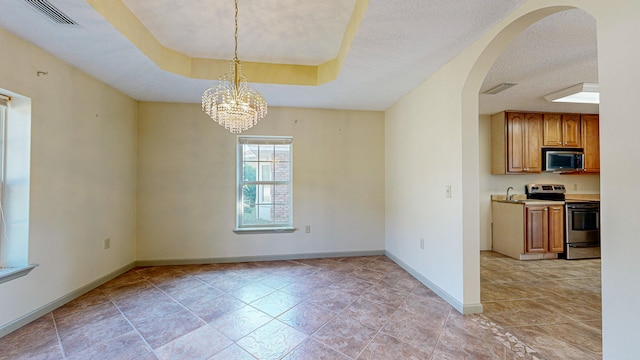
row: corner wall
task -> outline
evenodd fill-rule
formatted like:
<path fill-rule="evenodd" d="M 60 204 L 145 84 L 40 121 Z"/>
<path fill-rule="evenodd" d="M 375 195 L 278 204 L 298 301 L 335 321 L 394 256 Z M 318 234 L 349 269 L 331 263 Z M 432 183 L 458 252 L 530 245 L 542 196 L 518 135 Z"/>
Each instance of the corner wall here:
<path fill-rule="evenodd" d="M 421 275 L 454 299 L 454 305 L 461 312 L 464 305 L 462 284 L 463 270 L 461 239 L 462 235 L 462 153 L 461 122 L 454 119 L 460 118 L 460 108 L 453 106 L 460 93 L 454 83 L 463 84 L 463 77 L 447 71 L 440 71 L 387 110 L 385 122 L 386 181 L 386 250 Z M 446 198 L 446 185 L 451 185 L 452 197 Z M 420 239 L 424 239 L 424 250 L 420 246 Z"/>
<path fill-rule="evenodd" d="M 640 124 L 636 115 L 640 110 L 638 99 L 640 44 L 640 0 L 620 0 L 606 3 L 597 2 L 598 40 L 599 82 L 601 94 L 600 115 L 601 163 L 601 201 L 602 275 L 603 359 L 634 359 L 638 357 L 636 341 L 640 338 L 640 312 L 636 311 L 640 292 L 640 267 L 637 255 L 640 251 L 640 243 L 638 233 L 638 221 L 640 214 L 638 183 L 640 176 L 640 159 L 637 155 Z"/>
<path fill-rule="evenodd" d="M 0 285 L 0 328 L 106 275 L 135 261 L 136 125 L 136 102 L 130 98 L 57 59 L 51 55 L 0 28 L 0 46 L 3 54 L 0 58 L 0 87 L 27 97 L 31 99 L 31 163 L 29 245 L 28 261 L 39 265 L 28 275 Z M 111 238 L 111 249 L 103 249 L 104 238 Z M 35 71 L 45 71 L 49 75 L 37 77 Z"/>
<path fill-rule="evenodd" d="M 235 234 L 236 137 L 208 118 L 197 104 L 140 103 L 138 137 L 138 260 L 148 261 L 226 258 L 269 258 L 286 256 L 354 252 L 384 252 L 384 116 L 382 112 L 324 110 L 270 107 L 268 116 L 242 135 L 276 135 L 293 137 L 293 222 L 298 231 L 290 233 Z M 305 225 L 311 225 L 311 234 L 304 233 Z"/>

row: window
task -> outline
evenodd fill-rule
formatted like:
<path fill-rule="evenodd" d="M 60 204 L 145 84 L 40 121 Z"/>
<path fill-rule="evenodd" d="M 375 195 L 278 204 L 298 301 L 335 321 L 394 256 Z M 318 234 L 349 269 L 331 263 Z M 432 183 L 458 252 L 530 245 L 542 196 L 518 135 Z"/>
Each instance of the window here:
<path fill-rule="evenodd" d="M 5 138 L 6 116 L 8 101 L 8 97 L 0 94 L 0 268 L 5 268 L 7 263 L 6 258 L 6 254 L 7 249 L 5 231 L 6 233 L 4 206 L 5 208 L 5 201 L 4 197 L 5 189 L 5 173 L 4 169 L 5 159 Z"/>
<path fill-rule="evenodd" d="M 292 213 L 292 137 L 273 137 L 239 136 L 237 147 L 237 211 L 236 230 L 293 230 Z"/>
<path fill-rule="evenodd" d="M 29 196 L 30 190 L 31 104 L 30 99 L 10 92 L 11 97 L 3 95 L 4 89 L 0 89 L 0 203 L 1 207 L 0 220 L 0 283 L 8 281 L 25 275 L 37 265 L 28 263 L 29 237 Z"/>

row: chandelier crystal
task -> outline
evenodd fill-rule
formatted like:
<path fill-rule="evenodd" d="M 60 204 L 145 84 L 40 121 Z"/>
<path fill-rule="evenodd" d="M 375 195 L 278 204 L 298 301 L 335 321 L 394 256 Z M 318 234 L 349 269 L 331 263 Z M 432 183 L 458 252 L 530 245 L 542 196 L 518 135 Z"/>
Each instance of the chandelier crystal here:
<path fill-rule="evenodd" d="M 257 91 L 248 86 L 247 79 L 241 70 L 241 64 L 238 58 L 238 0 L 235 0 L 235 45 L 234 58 L 230 63 L 230 71 L 220 77 L 217 85 L 211 87 L 204 92 L 202 98 L 202 107 L 203 111 L 219 124 L 234 134 L 240 133 L 252 127 L 267 114 L 267 104 L 263 96 Z"/>

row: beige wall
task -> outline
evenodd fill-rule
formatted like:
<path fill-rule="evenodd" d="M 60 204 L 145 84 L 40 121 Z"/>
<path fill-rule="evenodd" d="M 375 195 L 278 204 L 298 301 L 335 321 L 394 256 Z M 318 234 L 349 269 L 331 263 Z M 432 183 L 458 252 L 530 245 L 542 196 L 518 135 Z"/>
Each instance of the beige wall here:
<path fill-rule="evenodd" d="M 605 359 L 633 359 L 637 357 L 636 341 L 640 338 L 640 312 L 636 311 L 640 292 L 640 267 L 637 256 L 640 252 L 640 243 L 638 233 L 638 221 L 640 214 L 638 183 L 640 176 L 640 159 L 637 155 L 640 124 L 636 115 L 639 111 L 637 86 L 640 82 L 640 72 L 637 67 L 640 56 L 640 1 L 632 0 L 609 2 L 604 3 L 593 0 L 593 9 L 597 10 L 598 34 L 599 80 L 601 93 L 600 116 L 601 162 L 602 284 L 603 336 L 603 354 Z"/>
<path fill-rule="evenodd" d="M 196 104 L 140 103 L 139 107 L 138 162 L 138 260 L 292 256 L 299 254 L 376 251 L 384 251 L 384 116 L 382 112 L 320 110 L 271 107 L 267 117 L 245 134 L 293 136 L 293 164 L 294 226 L 300 230 L 290 233 L 248 234 L 237 235 L 233 231 L 235 224 L 235 147 L 236 137 L 207 117 Z M 303 232 L 306 225 L 311 225 L 311 234 Z"/>
<path fill-rule="evenodd" d="M 515 189 L 509 193 L 524 194 L 524 185 L 531 183 L 549 183 L 565 185 L 568 194 L 600 194 L 600 175 L 571 175 L 549 174 L 503 175 L 491 175 L 491 124 L 489 115 L 480 115 L 479 120 L 479 137 L 480 149 L 479 153 L 480 185 L 480 250 L 491 250 L 491 206 L 490 195 L 495 194 L 505 194 L 509 185 Z"/>
<path fill-rule="evenodd" d="M 29 262 L 40 264 L 29 275 L 0 285 L 0 326 L 7 324 L 81 287 L 130 263 L 135 260 L 136 124 L 136 105 L 135 101 L 9 33 L 0 28 L 0 87 L 31 98 L 31 182 L 30 197 Z M 111 249 L 103 250 L 104 238 L 111 238 Z M 48 72 L 46 76 L 35 76 L 38 70 Z"/>
<path fill-rule="evenodd" d="M 462 275 L 461 243 L 462 213 L 461 151 L 462 145 L 460 122 L 453 121 L 456 110 L 435 104 L 447 104 L 458 96 L 456 87 L 440 85 L 449 82 L 455 82 L 456 75 L 452 73 L 448 80 L 443 77 L 450 74 L 438 73 L 410 93 L 386 112 L 385 144 L 386 158 L 386 250 L 428 280 L 431 286 L 441 289 L 440 293 L 461 311 L 463 306 L 461 281 Z M 446 198 L 446 185 L 452 186 L 452 198 Z M 424 250 L 420 246 L 420 239 L 424 239 Z M 458 83 L 463 80 L 458 75 Z"/>

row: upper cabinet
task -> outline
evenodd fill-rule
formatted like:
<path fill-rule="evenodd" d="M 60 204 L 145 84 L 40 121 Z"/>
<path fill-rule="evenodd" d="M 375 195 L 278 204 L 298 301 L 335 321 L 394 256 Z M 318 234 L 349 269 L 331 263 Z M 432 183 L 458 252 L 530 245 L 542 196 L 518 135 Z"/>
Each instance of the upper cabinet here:
<path fill-rule="evenodd" d="M 542 147 L 584 148 L 585 173 L 599 173 L 599 115 L 536 113 L 510 111 L 496 114 L 491 117 L 492 139 L 492 174 L 511 174 L 542 173 Z"/>
<path fill-rule="evenodd" d="M 582 115 L 582 143 L 584 151 L 584 171 L 588 173 L 600 173 L 599 140 L 599 115 Z"/>
<path fill-rule="evenodd" d="M 581 147 L 581 118 L 579 114 L 543 114 L 543 147 L 566 147 L 577 148 Z"/>
<path fill-rule="evenodd" d="M 530 113 L 502 112 L 492 116 L 492 174 L 501 174 L 536 173 L 541 173 L 541 160 L 542 130 L 543 118 L 541 114 Z"/>

